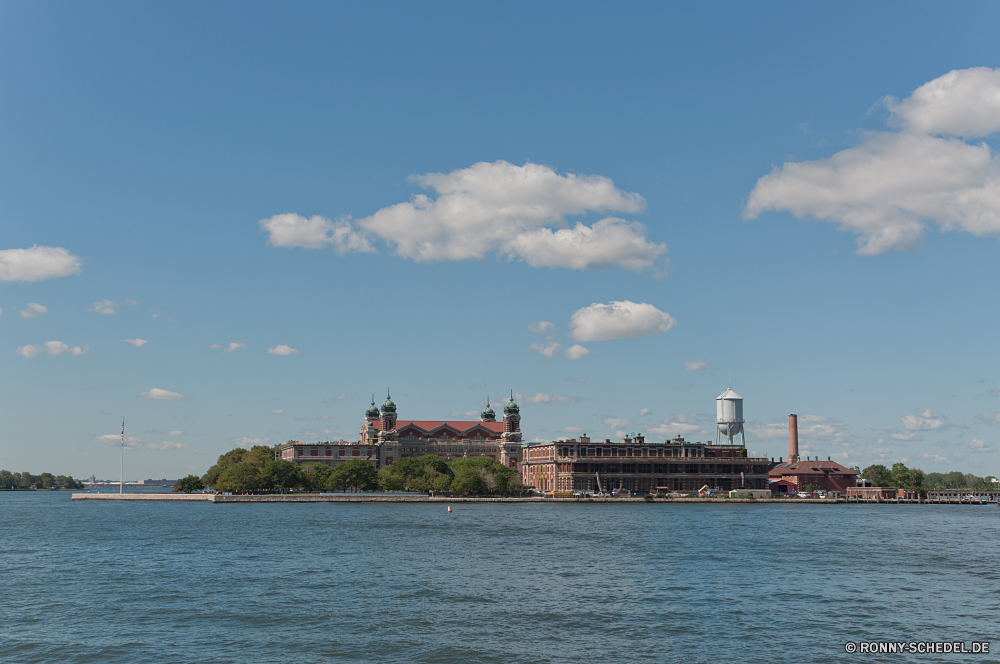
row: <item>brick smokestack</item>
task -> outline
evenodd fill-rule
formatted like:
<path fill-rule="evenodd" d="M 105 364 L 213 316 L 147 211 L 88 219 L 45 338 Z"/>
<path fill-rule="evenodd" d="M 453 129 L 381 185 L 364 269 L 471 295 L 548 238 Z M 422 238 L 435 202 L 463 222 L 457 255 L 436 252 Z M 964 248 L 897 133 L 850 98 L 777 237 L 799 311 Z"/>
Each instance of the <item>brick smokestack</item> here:
<path fill-rule="evenodd" d="M 789 462 L 796 462 L 799 460 L 798 447 L 798 439 L 797 414 L 789 414 Z"/>

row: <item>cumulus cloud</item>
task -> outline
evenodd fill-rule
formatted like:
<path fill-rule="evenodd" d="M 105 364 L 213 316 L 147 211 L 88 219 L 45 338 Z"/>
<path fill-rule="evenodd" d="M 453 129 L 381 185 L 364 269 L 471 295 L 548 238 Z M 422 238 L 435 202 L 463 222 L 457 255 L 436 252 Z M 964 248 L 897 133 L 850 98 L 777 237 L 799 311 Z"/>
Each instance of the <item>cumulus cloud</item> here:
<path fill-rule="evenodd" d="M 608 427 L 616 429 L 620 429 L 631 426 L 632 422 L 628 419 L 622 418 L 607 418 L 602 422 Z"/>
<path fill-rule="evenodd" d="M 415 194 L 409 201 L 383 208 L 368 217 L 352 221 L 349 217 L 333 222 L 317 217 L 307 220 L 297 215 L 281 215 L 259 222 L 271 235 L 269 243 L 276 246 L 318 247 L 333 243 L 344 250 L 373 250 L 367 238 L 378 238 L 394 247 L 396 255 L 422 262 L 483 259 L 489 255 L 525 262 L 533 267 L 596 269 L 613 266 L 631 270 L 648 269 L 667 250 L 665 245 L 647 240 L 642 224 L 608 216 L 589 226 L 578 222 L 570 227 L 566 216 L 608 212 L 639 213 L 645 209 L 645 200 L 638 194 L 620 191 L 608 177 L 559 174 L 552 168 L 528 162 L 521 167 L 501 160 L 493 163 L 482 162 L 447 173 L 430 173 L 410 178 L 414 183 L 433 194 Z M 338 244 L 338 233 L 348 239 Z"/>
<path fill-rule="evenodd" d="M 225 346 L 217 344 L 210 344 L 209 347 L 211 349 L 219 349 L 225 352 L 232 352 L 238 349 L 246 347 L 246 343 L 238 342 L 231 342 Z M 280 352 L 275 354 L 281 354 Z"/>
<path fill-rule="evenodd" d="M 944 416 L 938 413 L 934 413 L 928 409 L 914 415 L 905 416 L 900 418 L 904 429 L 908 431 L 926 431 L 937 430 L 946 428 L 947 424 L 944 420 Z"/>
<path fill-rule="evenodd" d="M 296 355 L 299 353 L 296 349 L 284 344 L 280 344 L 276 346 L 268 349 L 268 353 L 281 356 Z"/>
<path fill-rule="evenodd" d="M 276 215 L 259 221 L 260 228 L 269 233 L 268 244 L 277 247 L 323 248 L 331 245 L 336 252 L 342 254 L 350 251 L 367 252 L 377 251 L 364 235 L 353 228 L 349 217 L 335 221 L 319 216 L 305 217 L 292 213 Z"/>
<path fill-rule="evenodd" d="M 284 411 L 281 409 L 272 409 L 271 412 L 273 414 L 279 415 L 283 413 Z"/>
<path fill-rule="evenodd" d="M 549 332 L 554 329 L 554 324 L 550 322 L 546 321 L 540 321 L 537 323 L 533 323 L 528 326 L 528 330 L 533 333 L 540 334 Z"/>
<path fill-rule="evenodd" d="M 973 438 L 970 442 L 969 446 L 973 451 L 982 452 L 993 452 L 996 451 L 992 448 L 991 443 L 987 443 L 982 440 Z"/>
<path fill-rule="evenodd" d="M 103 299 L 94 303 L 89 309 L 91 312 L 109 315 L 115 315 L 116 311 L 115 307 L 117 306 L 115 303 L 107 299 Z"/>
<path fill-rule="evenodd" d="M 811 441 L 821 441 L 836 444 L 842 444 L 850 442 L 850 438 L 846 432 L 846 425 L 843 421 L 816 415 L 803 414 L 798 416 L 800 445 L 804 445 Z M 748 437 L 764 440 L 788 440 L 788 424 L 786 420 L 780 422 L 765 424 L 745 424 Z"/>
<path fill-rule="evenodd" d="M 706 361 L 702 359 L 697 359 L 699 360 L 687 361 L 685 363 L 681 370 L 688 372 L 696 372 L 701 371 L 706 369 L 710 366 Z"/>
<path fill-rule="evenodd" d="M 595 303 L 577 311 L 571 316 L 570 325 L 572 329 L 570 336 L 578 342 L 598 341 L 659 335 L 671 329 L 677 322 L 668 313 L 661 311 L 651 304 L 631 302 L 632 301 L 613 301 L 607 304 Z"/>
<path fill-rule="evenodd" d="M 26 358 L 31 358 L 36 356 L 43 351 L 52 356 L 68 353 L 73 356 L 79 356 L 89 351 L 89 345 L 82 346 L 71 346 L 60 341 L 45 341 L 42 345 L 30 344 L 17 347 L 16 353 Z"/>
<path fill-rule="evenodd" d="M 649 415 L 652 413 L 651 409 L 647 408 L 641 408 L 639 412 L 639 416 L 642 417 Z"/>
<path fill-rule="evenodd" d="M 121 339 L 121 341 L 126 343 L 136 348 L 142 347 L 148 343 L 148 341 L 140 338 L 136 338 L 134 339 Z"/>
<path fill-rule="evenodd" d="M 547 344 L 535 343 L 531 344 L 528 348 L 528 351 L 533 351 L 537 352 L 550 360 L 551 360 L 557 352 L 561 349 L 561 345 L 557 342 L 554 341 Z"/>
<path fill-rule="evenodd" d="M 181 394 L 157 388 L 151 388 L 149 391 L 140 393 L 140 397 L 148 399 L 167 400 L 186 400 L 190 398 Z"/>
<path fill-rule="evenodd" d="M 925 232 L 927 221 L 937 223 L 942 230 L 963 230 L 978 236 L 1000 233 L 1000 162 L 986 143 L 972 144 L 965 139 L 990 135 L 1000 130 L 1000 70 L 979 67 L 952 71 L 921 86 L 902 102 L 889 97 L 883 100 L 890 113 L 889 124 L 899 131 L 864 133 L 861 144 L 817 161 L 787 162 L 758 180 L 745 205 L 744 218 L 753 219 L 766 210 L 788 211 L 799 218 L 810 217 L 838 224 L 839 228 L 857 234 L 858 255 L 912 250 Z"/>
<path fill-rule="evenodd" d="M 578 344 L 575 344 L 565 350 L 564 355 L 567 359 L 576 360 L 584 357 L 590 354 L 590 350 Z"/>
<path fill-rule="evenodd" d="M 146 443 L 145 448 L 152 450 L 164 450 L 183 449 L 188 447 L 188 443 L 180 443 L 169 441 L 163 441 L 160 443 Z"/>
<path fill-rule="evenodd" d="M 927 461 L 938 464 L 951 463 L 951 462 L 948 458 L 935 454 L 921 453 L 921 458 Z"/>
<path fill-rule="evenodd" d="M 46 306 L 36 303 L 27 303 L 24 309 L 20 311 L 21 318 L 37 318 L 48 311 Z"/>
<path fill-rule="evenodd" d="M 702 427 L 693 423 L 671 421 L 669 418 L 663 420 L 660 424 L 649 428 L 651 433 L 663 438 L 668 439 L 700 432 Z"/>
<path fill-rule="evenodd" d="M 183 431 L 177 430 L 167 431 L 167 435 L 174 437 L 183 435 Z"/>
<path fill-rule="evenodd" d="M 538 393 L 534 395 L 526 396 L 516 395 L 520 400 L 522 397 L 524 402 L 533 404 L 546 405 L 554 403 L 578 403 L 582 399 L 576 396 L 572 396 Z"/>
<path fill-rule="evenodd" d="M 62 248 L 35 245 L 27 249 L 16 249 L 0 250 L 0 282 L 35 281 L 72 275 L 81 273 L 81 259 Z"/>

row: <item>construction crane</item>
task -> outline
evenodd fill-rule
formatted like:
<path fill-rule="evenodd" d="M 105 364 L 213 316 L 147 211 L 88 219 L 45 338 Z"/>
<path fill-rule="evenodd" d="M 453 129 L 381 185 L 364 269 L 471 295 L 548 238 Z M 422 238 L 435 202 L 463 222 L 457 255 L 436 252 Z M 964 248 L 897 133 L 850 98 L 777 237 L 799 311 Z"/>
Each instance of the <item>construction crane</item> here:
<path fill-rule="evenodd" d="M 698 490 L 698 497 L 714 497 L 714 492 L 709 489 L 709 485 L 706 484 Z"/>

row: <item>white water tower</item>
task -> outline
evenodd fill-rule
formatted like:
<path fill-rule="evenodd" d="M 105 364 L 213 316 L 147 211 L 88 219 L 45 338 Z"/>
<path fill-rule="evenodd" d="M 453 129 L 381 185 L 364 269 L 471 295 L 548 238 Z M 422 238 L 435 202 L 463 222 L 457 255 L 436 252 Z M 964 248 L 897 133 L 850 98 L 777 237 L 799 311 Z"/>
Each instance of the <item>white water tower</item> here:
<path fill-rule="evenodd" d="M 717 431 L 716 444 L 720 444 L 721 437 L 727 437 L 731 446 L 734 438 L 738 433 L 741 438 L 741 444 L 745 446 L 745 436 L 743 428 L 744 423 L 743 412 L 743 399 L 729 387 L 716 399 L 717 405 Z"/>

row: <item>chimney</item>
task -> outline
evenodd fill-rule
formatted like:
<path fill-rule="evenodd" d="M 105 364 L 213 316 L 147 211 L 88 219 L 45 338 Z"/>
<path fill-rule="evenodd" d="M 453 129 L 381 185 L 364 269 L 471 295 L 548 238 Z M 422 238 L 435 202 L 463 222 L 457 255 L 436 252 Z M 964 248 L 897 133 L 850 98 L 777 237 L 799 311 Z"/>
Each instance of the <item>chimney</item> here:
<path fill-rule="evenodd" d="M 789 414 L 789 461 L 793 463 L 799 461 L 798 448 L 798 439 L 797 416 L 796 414 Z"/>

